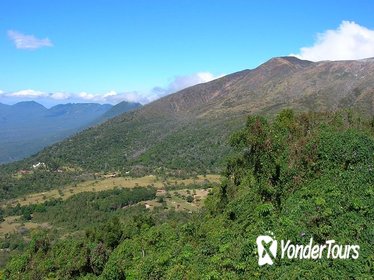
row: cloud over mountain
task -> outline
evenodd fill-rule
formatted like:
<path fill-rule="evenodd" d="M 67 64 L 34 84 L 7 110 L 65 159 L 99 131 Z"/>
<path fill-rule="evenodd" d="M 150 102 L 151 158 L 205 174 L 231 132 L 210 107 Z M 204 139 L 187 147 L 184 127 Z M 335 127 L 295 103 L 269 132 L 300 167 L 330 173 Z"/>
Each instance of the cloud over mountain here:
<path fill-rule="evenodd" d="M 147 103 L 155 100 L 159 98 L 178 91 L 191 86 L 202 83 L 208 82 L 223 76 L 223 75 L 216 76 L 209 72 L 199 72 L 190 75 L 178 76 L 174 77 L 174 79 L 165 87 L 154 87 L 151 91 L 147 98 Z"/>
<path fill-rule="evenodd" d="M 31 89 L 24 89 L 26 90 L 22 90 L 14 92 L 7 94 L 7 96 L 12 97 L 30 98 L 36 98 L 43 97 L 47 96 L 47 94 L 41 91 L 39 91 Z"/>
<path fill-rule="evenodd" d="M 365 27 L 353 22 L 347 21 L 343 21 L 337 29 L 333 30 L 328 30 L 317 35 L 317 39 L 313 46 L 301 48 L 298 54 L 291 54 L 301 59 L 314 61 L 329 60 L 351 60 L 374 57 L 374 30 Z"/>
<path fill-rule="evenodd" d="M 26 99 L 27 100 L 35 100 L 39 102 L 56 104 L 56 101 L 61 102 L 86 102 L 105 103 L 116 104 L 123 101 L 134 102 L 145 104 L 167 95 L 178 91 L 193 85 L 210 81 L 220 77 L 208 72 L 199 72 L 190 75 L 178 76 L 174 77 L 166 86 L 162 87 L 158 86 L 146 91 L 126 91 L 122 92 L 111 90 L 105 93 L 79 92 L 80 93 L 57 92 L 49 93 L 32 89 L 28 89 L 12 92 L 0 92 L 2 99 L 6 98 L 6 101 L 12 100 L 15 102 Z"/>

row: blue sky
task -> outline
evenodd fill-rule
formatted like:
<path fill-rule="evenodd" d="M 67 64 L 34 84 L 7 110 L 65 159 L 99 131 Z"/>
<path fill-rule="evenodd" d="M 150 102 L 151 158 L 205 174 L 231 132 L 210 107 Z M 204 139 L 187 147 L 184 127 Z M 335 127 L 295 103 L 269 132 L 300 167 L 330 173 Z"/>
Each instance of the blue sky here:
<path fill-rule="evenodd" d="M 48 106 L 59 103 L 74 102 L 106 102 L 115 103 L 125 99 L 145 103 L 184 87 L 244 69 L 253 68 L 273 57 L 294 54 L 310 60 L 337 59 L 351 59 L 374 56 L 374 1 L 364 1 L 282 1 L 188 0 L 169 1 L 65 0 L 1 0 L 0 5 L 0 102 L 7 103 L 34 99 Z"/>

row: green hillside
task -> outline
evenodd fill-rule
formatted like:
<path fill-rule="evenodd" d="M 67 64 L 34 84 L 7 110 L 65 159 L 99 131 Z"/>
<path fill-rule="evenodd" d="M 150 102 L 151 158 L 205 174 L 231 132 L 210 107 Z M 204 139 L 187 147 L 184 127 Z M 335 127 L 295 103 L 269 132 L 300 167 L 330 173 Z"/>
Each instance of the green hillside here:
<path fill-rule="evenodd" d="M 38 152 L 46 147 L 78 132 L 88 127 L 99 123 L 133 109 L 139 107 L 139 103 L 122 102 L 114 106 L 108 104 L 100 105 L 102 104 L 90 103 L 62 104 L 54 106 L 48 109 L 34 101 L 28 101 L 26 102 L 20 102 L 14 105 L 0 105 L 0 164 L 6 163 L 22 159 Z"/>
<path fill-rule="evenodd" d="M 374 274 L 374 210 L 374 121 L 349 112 L 296 114 L 290 110 L 285 110 L 272 119 L 254 115 L 249 116 L 244 127 L 229 138 L 233 153 L 227 160 L 222 182 L 208 197 L 203 210 L 186 218 L 167 209 L 150 211 L 129 207 L 125 215 L 119 215 L 117 219 L 86 229 L 84 235 L 73 235 L 63 239 L 53 238 L 52 230 L 36 234 L 22 255 L 14 258 L 9 262 L 4 272 L 9 279 L 41 278 L 64 279 L 237 279 L 370 279 Z M 290 240 L 294 243 L 307 245 L 312 236 L 315 244 L 323 244 L 328 240 L 334 240 L 339 244 L 358 244 L 360 248 L 358 259 L 333 259 L 325 257 L 317 260 L 290 260 L 277 257 L 273 266 L 259 267 L 256 237 L 272 230 L 277 239 Z M 107 212 L 105 194 L 92 201 L 93 208 Z M 96 208 L 95 203 L 104 206 Z M 62 210 L 60 220 L 65 216 Z"/>
<path fill-rule="evenodd" d="M 110 120 L 101 125 L 90 128 L 62 142 L 45 149 L 36 155 L 20 162 L 11 165 L 0 167 L 0 193 L 3 198 L 14 197 L 23 193 L 45 190 L 55 188 L 57 183 L 66 184 L 92 176 L 96 172 L 111 172 L 128 173 L 133 176 L 148 174 L 164 174 L 178 176 L 185 174 L 210 173 L 220 172 L 224 166 L 224 158 L 230 154 L 231 149 L 227 144 L 228 136 L 234 131 L 242 127 L 248 114 L 259 114 L 270 117 L 285 108 L 292 108 L 301 112 L 349 109 L 370 117 L 374 111 L 373 87 L 374 79 L 374 60 L 309 62 L 292 57 L 283 57 L 272 59 L 252 70 L 246 70 L 231 74 L 210 82 L 193 86 L 160 99 L 133 111 Z M 25 176 L 14 176 L 21 170 L 29 170 L 34 163 L 42 162 L 46 164 L 48 170 L 41 170 Z M 62 174 L 56 170 L 65 170 Z"/>
<path fill-rule="evenodd" d="M 126 112 L 128 112 L 137 108 L 141 107 L 141 103 L 123 101 L 110 108 L 103 116 L 102 115 L 99 119 L 98 123 L 101 122 L 105 121 L 120 115 Z"/>

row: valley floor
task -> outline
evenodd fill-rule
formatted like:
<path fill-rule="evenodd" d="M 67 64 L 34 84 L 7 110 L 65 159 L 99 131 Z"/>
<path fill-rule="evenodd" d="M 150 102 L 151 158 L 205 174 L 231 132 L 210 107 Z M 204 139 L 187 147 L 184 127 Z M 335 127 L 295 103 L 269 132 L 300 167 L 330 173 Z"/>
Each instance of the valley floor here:
<path fill-rule="evenodd" d="M 220 175 L 212 174 L 207 175 L 199 175 L 194 178 L 181 179 L 169 178 L 166 179 L 151 175 L 136 178 L 130 177 L 114 177 L 110 175 L 104 176 L 101 179 L 88 181 L 48 191 L 30 194 L 14 199 L 2 202 L 0 208 L 11 208 L 41 204 L 56 199 L 66 200 L 76 195 L 85 192 L 101 192 L 120 188 L 153 187 L 157 189 L 155 199 L 142 201 L 138 203 L 146 208 L 151 210 L 157 207 L 163 207 L 166 209 L 173 209 L 176 211 L 185 211 L 190 212 L 198 210 L 203 204 L 203 202 L 211 188 L 203 188 L 204 184 L 218 183 L 220 180 Z M 50 229 L 53 227 L 47 222 L 40 223 L 32 221 L 25 221 L 22 216 L 18 215 L 4 217 L 6 218 L 0 224 L 0 239 L 6 238 L 11 234 L 24 234 L 37 228 L 46 229 Z M 201 185 L 202 188 L 198 188 L 188 189 L 192 185 L 196 186 Z M 192 197 L 191 201 L 187 201 L 188 196 Z"/>

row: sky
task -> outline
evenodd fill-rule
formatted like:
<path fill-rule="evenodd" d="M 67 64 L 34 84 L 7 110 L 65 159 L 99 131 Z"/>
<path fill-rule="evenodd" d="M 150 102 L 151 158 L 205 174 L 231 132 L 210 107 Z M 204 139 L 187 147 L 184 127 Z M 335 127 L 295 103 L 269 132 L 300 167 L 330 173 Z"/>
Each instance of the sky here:
<path fill-rule="evenodd" d="M 355 59 L 374 57 L 374 4 L 373 0 L 339 1 L 300 1 L 192 0 L 133 0 L 0 0 L 0 103 L 13 104 L 21 101 L 34 100 L 48 107 L 59 103 L 80 102 L 117 103 L 124 100 L 146 104 L 160 97 L 198 83 L 210 81 L 223 75 L 246 69 L 252 69 L 276 56 L 294 55 L 300 58 L 314 61 Z"/>

